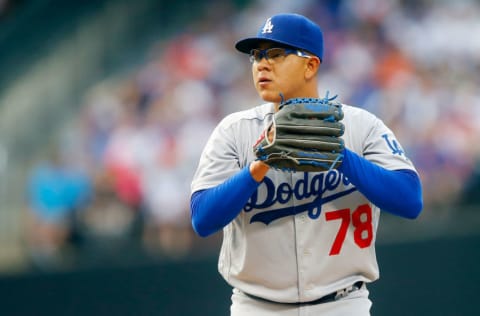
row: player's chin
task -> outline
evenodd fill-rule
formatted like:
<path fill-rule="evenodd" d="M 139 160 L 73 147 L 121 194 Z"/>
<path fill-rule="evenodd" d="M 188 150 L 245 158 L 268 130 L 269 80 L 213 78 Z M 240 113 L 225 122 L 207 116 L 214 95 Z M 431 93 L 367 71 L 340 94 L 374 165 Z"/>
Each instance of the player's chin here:
<path fill-rule="evenodd" d="M 257 89 L 259 96 L 265 101 L 267 102 L 280 103 L 281 101 L 280 91 L 276 91 L 264 89 Z"/>

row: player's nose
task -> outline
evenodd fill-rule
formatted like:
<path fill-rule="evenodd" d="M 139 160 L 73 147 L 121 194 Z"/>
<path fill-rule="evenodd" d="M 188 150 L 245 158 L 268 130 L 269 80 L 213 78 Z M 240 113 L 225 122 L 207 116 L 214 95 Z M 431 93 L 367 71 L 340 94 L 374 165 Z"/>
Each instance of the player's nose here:
<path fill-rule="evenodd" d="M 259 72 L 260 71 L 267 69 L 270 69 L 271 66 L 269 62 L 265 56 L 261 56 L 263 57 L 258 61 L 257 61 L 253 64 Z"/>

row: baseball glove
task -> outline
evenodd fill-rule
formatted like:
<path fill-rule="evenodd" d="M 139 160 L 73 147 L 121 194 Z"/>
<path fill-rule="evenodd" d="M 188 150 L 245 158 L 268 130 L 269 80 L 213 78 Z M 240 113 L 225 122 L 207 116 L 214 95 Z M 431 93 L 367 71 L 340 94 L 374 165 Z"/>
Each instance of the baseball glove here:
<path fill-rule="evenodd" d="M 334 101 L 336 97 L 328 98 L 328 93 L 324 99 L 310 98 L 294 98 L 281 103 L 279 109 L 274 115 L 272 125 L 265 129 L 253 148 L 257 159 L 266 163 L 273 168 L 285 171 L 318 172 L 338 168 L 343 158 L 344 141 L 340 138 L 344 132 L 344 126 L 340 121 L 344 118 L 341 103 Z"/>

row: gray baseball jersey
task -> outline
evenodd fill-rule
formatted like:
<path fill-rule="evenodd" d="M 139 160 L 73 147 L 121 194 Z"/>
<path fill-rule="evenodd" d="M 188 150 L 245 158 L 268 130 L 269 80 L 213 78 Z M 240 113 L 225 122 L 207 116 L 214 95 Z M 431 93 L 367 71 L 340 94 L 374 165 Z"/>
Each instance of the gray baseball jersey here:
<path fill-rule="evenodd" d="M 344 175 L 336 170 L 314 173 L 289 173 L 271 169 L 238 216 L 224 228 L 222 245 L 218 264 L 219 272 L 230 285 L 244 292 L 273 301 L 284 302 L 310 301 L 351 285 L 357 281 L 371 282 L 377 279 L 379 275 L 374 246 L 380 210 L 366 199 L 348 180 Z M 215 129 L 205 147 L 191 186 L 192 192 L 216 186 L 235 174 L 255 159 L 252 148 L 262 131 L 271 123 L 274 112 L 273 104 L 267 103 L 245 111 L 234 113 L 224 118 Z M 343 137 L 346 147 L 367 159 L 389 170 L 402 169 L 415 170 L 391 130 L 378 118 L 365 110 L 343 104 L 345 132 Z"/>

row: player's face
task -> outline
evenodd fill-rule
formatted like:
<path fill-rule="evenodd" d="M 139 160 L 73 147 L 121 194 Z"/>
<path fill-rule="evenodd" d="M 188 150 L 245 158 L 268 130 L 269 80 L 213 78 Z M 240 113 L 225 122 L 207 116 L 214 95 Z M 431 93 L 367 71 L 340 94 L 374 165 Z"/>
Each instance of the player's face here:
<path fill-rule="evenodd" d="M 317 91 L 316 84 L 312 86 L 311 79 L 311 70 L 309 66 L 310 58 L 317 58 L 312 56 L 307 58 L 293 54 L 289 54 L 277 60 L 268 60 L 264 56 L 259 60 L 253 60 L 252 67 L 252 71 L 254 83 L 256 89 L 262 99 L 268 102 L 279 103 L 281 100 L 280 93 L 283 94 L 285 100 L 297 97 L 317 97 Z M 259 49 L 262 50 L 278 46 L 273 43 L 264 42 L 260 45 Z"/>

